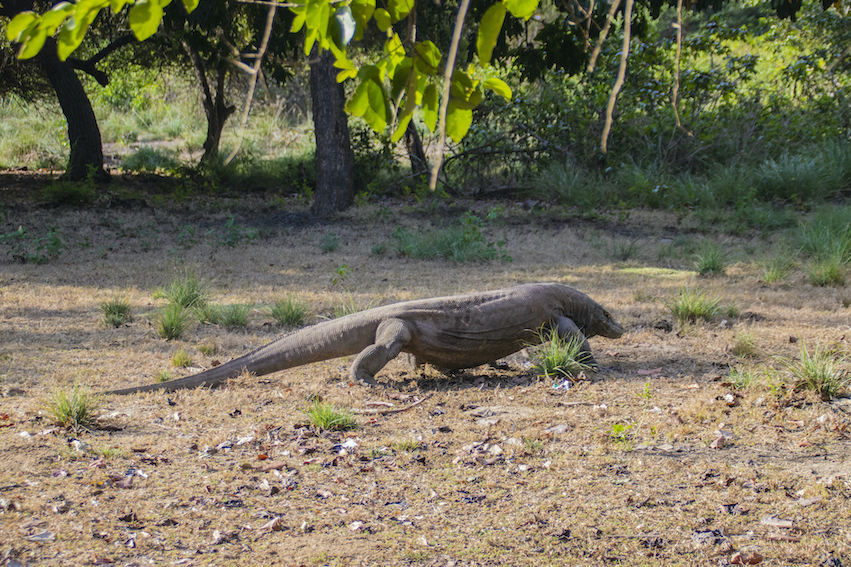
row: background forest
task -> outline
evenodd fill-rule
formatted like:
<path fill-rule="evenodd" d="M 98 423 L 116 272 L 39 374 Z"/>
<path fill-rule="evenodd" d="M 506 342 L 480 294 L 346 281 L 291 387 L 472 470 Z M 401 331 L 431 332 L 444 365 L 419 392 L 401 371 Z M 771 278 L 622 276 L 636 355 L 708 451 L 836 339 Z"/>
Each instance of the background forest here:
<path fill-rule="evenodd" d="M 717 9 L 700 5 L 684 13 L 681 55 L 677 61 L 676 8 L 648 3 L 635 6 L 628 66 L 605 155 L 600 151 L 605 112 L 620 59 L 623 28 L 620 14 L 590 73 L 579 33 L 559 33 L 570 26 L 564 6 L 541 5 L 535 18 L 508 26 L 495 49 L 501 57 L 485 71 L 506 81 L 515 93 L 510 102 L 491 94 L 475 109 L 472 126 L 462 141 L 451 143 L 438 193 L 449 198 L 493 196 L 541 200 L 587 214 L 603 209 L 643 207 L 682 211 L 730 211 L 731 228 L 775 228 L 794 222 L 788 213 L 847 196 L 851 171 L 848 43 L 851 23 L 842 8 L 824 10 L 818 2 L 805 2 L 794 21 L 778 18 L 774 7 L 761 2 L 729 2 Z M 122 22 L 107 18 L 90 33 L 77 61 L 100 66 L 94 75 L 79 73 L 97 116 L 108 168 L 126 171 L 151 171 L 182 181 L 173 185 L 179 192 L 244 190 L 311 196 L 316 176 L 307 60 L 295 49 L 285 14 L 278 23 L 243 136 L 239 116 L 249 80 L 232 58 L 209 30 L 215 21 L 220 36 L 234 37 L 249 45 L 257 41 L 262 13 L 242 5 L 222 32 L 220 18 L 236 9 L 212 3 L 203 27 L 196 14 L 184 21 L 169 20 L 151 41 L 122 46 Z M 31 63 L 15 60 L 10 45 L 5 43 L 0 134 L 0 167 L 63 170 L 69 158 L 66 125 L 52 93 Z M 410 144 L 390 142 L 389 133 L 374 133 L 361 118 L 349 117 L 356 189 L 362 201 L 379 195 L 425 194 L 421 167 L 408 159 Z M 437 40 L 449 37 L 453 2 L 419 8 L 418 28 Z M 437 141 L 419 117 L 414 122 L 428 160 Z M 473 23 L 463 46 L 461 59 L 473 60 Z M 99 190 L 73 189 L 71 199 L 96 199 Z M 366 38 L 361 48 L 364 55 L 379 44 Z M 104 57 L 103 45 L 120 45 Z"/>

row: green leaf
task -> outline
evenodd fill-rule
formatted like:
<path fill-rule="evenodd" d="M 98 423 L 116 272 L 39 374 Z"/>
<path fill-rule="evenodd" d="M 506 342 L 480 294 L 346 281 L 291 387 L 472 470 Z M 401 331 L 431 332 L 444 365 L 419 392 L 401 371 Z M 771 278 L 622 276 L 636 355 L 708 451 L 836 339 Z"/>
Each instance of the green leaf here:
<path fill-rule="evenodd" d="M 14 42 L 20 42 L 24 34 L 29 28 L 33 28 L 38 25 L 38 15 L 32 11 L 25 11 L 16 15 L 7 25 L 6 34 L 8 40 Z"/>
<path fill-rule="evenodd" d="M 199 0 L 182 0 L 183 4 L 184 7 L 187 13 L 192 13 L 197 7 L 199 3 Z"/>
<path fill-rule="evenodd" d="M 374 13 L 374 17 L 377 25 L 382 32 L 386 32 L 390 27 L 392 23 L 390 15 L 387 10 L 381 8 L 377 8 Z"/>
<path fill-rule="evenodd" d="M 297 5 L 290 8 L 295 15 L 290 29 L 291 33 L 296 33 L 302 29 L 306 22 L 306 5 Z"/>
<path fill-rule="evenodd" d="M 49 11 L 44 14 L 39 25 L 46 31 L 47 35 L 53 35 L 58 27 L 65 22 L 74 10 L 74 5 L 68 2 L 61 2 L 55 6 Z"/>
<path fill-rule="evenodd" d="M 411 11 L 414 5 L 414 0 L 388 0 L 388 11 L 394 23 L 404 19 Z"/>
<path fill-rule="evenodd" d="M 365 82 L 367 88 L 368 108 L 363 117 L 373 129 L 374 131 L 379 132 L 383 131 L 387 126 L 389 115 L 389 109 L 384 91 L 380 84 L 374 81 L 370 80 Z"/>
<path fill-rule="evenodd" d="M 139 0 L 129 11 L 129 21 L 130 27 L 136 37 L 140 42 L 152 36 L 156 32 L 163 17 L 163 8 L 156 1 L 146 0 Z"/>
<path fill-rule="evenodd" d="M 423 117 L 426 124 L 430 131 L 434 132 L 437 122 L 439 98 L 436 86 L 433 84 L 429 84 L 425 89 L 422 96 L 422 103 Z"/>
<path fill-rule="evenodd" d="M 354 36 L 357 26 L 356 22 L 353 16 L 351 8 L 347 6 L 343 6 L 335 11 L 334 16 L 331 22 L 331 36 L 336 46 L 342 49 L 350 43 Z"/>
<path fill-rule="evenodd" d="M 358 86 L 350 99 L 346 102 L 346 110 L 354 116 L 362 117 L 368 108 L 369 105 L 366 81 L 362 81 Z"/>
<path fill-rule="evenodd" d="M 359 40 L 363 38 L 363 32 L 372 16 L 375 11 L 375 0 L 353 0 L 351 5 L 352 12 L 357 24 L 355 39 Z"/>
<path fill-rule="evenodd" d="M 330 3 L 326 0 L 308 0 L 306 7 L 306 25 L 311 29 L 323 30 L 327 29 L 328 22 L 330 15 Z"/>
<path fill-rule="evenodd" d="M 483 88 L 490 89 L 496 94 L 503 97 L 506 101 L 510 101 L 512 97 L 512 92 L 510 88 L 503 80 L 496 78 L 485 79 L 482 85 Z"/>
<path fill-rule="evenodd" d="M 413 68 L 413 61 L 409 57 L 404 57 L 400 63 L 393 71 L 391 83 L 391 96 L 393 100 L 396 100 L 400 93 L 407 88 L 411 77 L 411 72 Z"/>
<path fill-rule="evenodd" d="M 480 23 L 477 36 L 476 47 L 479 60 L 482 65 L 488 65 L 503 25 L 506 9 L 505 4 L 499 3 L 490 7 L 485 13 Z"/>
<path fill-rule="evenodd" d="M 395 144 L 402 138 L 413 115 L 412 112 L 404 115 L 399 119 L 395 129 L 391 137 L 391 142 Z"/>
<path fill-rule="evenodd" d="M 538 4 L 538 0 L 506 0 L 506 7 L 514 17 L 529 20 L 536 11 Z"/>
<path fill-rule="evenodd" d="M 33 25 L 31 30 L 22 37 L 22 44 L 18 54 L 18 59 L 28 59 L 37 55 L 42 48 L 46 40 L 47 35 L 44 29 L 37 25 Z"/>
<path fill-rule="evenodd" d="M 437 73 L 441 61 L 442 55 L 440 51 L 433 42 L 429 41 L 415 42 L 414 49 L 418 56 L 417 66 L 419 71 L 429 75 L 433 75 Z"/>
<path fill-rule="evenodd" d="M 458 107 L 454 101 L 450 101 L 447 111 L 446 126 L 446 132 L 454 141 L 458 142 L 464 138 L 472 123 L 472 110 Z"/>

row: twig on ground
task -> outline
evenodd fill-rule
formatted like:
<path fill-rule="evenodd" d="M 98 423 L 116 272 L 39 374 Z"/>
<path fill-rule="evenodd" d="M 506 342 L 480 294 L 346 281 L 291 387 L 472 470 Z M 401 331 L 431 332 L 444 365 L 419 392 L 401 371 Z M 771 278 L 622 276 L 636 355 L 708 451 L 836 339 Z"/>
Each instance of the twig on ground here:
<path fill-rule="evenodd" d="M 423 398 L 409 405 L 402 408 L 398 408 L 382 410 L 374 409 L 353 409 L 353 413 L 361 415 L 386 415 L 404 412 L 409 410 L 417 406 L 432 397 L 433 394 L 429 394 Z"/>

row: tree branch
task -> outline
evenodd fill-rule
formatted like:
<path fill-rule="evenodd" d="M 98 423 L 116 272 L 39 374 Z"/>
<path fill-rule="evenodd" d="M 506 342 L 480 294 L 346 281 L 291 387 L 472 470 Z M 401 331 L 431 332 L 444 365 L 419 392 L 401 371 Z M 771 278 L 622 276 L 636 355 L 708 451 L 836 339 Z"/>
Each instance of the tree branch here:
<path fill-rule="evenodd" d="M 125 45 L 136 41 L 135 37 L 131 34 L 127 34 L 121 36 L 114 40 L 92 57 L 86 60 L 82 60 L 74 58 L 68 58 L 67 61 L 74 69 L 80 70 L 90 75 L 102 86 L 106 86 L 109 82 L 109 78 L 106 73 L 96 68 L 96 65 L 112 53 Z"/>
<path fill-rule="evenodd" d="M 620 0 L 615 0 L 611 6 L 605 22 L 591 56 L 591 57 L 587 66 L 587 72 L 591 74 L 594 70 L 595 64 L 607 35 L 616 12 L 620 4 Z"/>
<path fill-rule="evenodd" d="M 241 147 L 244 137 L 251 105 L 253 99 L 257 81 L 263 59 L 268 46 L 274 20 L 278 5 L 271 5 L 267 14 L 266 25 L 260 46 L 254 57 L 254 66 L 250 73 L 250 80 L 249 87 L 244 106 L 240 127 L 240 135 L 237 143 L 231 153 L 224 161 L 224 165 L 229 164 L 236 155 Z"/>
<path fill-rule="evenodd" d="M 429 187 L 431 191 L 436 190 L 437 180 L 443 161 L 443 155 L 445 147 L 446 133 L 446 118 L 451 89 L 451 81 L 461 36 L 470 0 L 461 0 L 456 20 L 444 75 L 444 90 L 438 114 L 439 128 L 438 154 L 430 176 Z"/>
<path fill-rule="evenodd" d="M 625 76 L 629 52 L 631 32 L 631 17 L 634 0 L 625 0 L 624 20 L 623 43 L 620 62 L 617 77 L 612 89 L 608 102 L 606 112 L 604 129 L 601 138 L 601 150 L 604 155 L 607 153 L 607 143 L 612 125 L 613 117 L 613 112 L 617 97 L 623 85 Z"/>

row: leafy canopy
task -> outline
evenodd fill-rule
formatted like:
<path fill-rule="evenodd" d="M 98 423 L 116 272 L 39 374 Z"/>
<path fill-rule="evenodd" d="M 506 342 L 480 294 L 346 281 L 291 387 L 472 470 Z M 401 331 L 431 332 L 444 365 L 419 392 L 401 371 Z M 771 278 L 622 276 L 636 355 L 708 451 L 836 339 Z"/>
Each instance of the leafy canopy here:
<path fill-rule="evenodd" d="M 305 0 L 285 4 L 295 15 L 290 32 L 304 34 L 304 53 L 309 54 L 315 49 L 330 50 L 335 56 L 339 82 L 354 78 L 357 83 L 346 110 L 353 115 L 362 117 L 375 131 L 382 131 L 389 125 L 394 125 L 392 140 L 397 142 L 404 133 L 416 109 L 421 107 L 425 124 L 434 132 L 438 121 L 441 82 L 445 65 L 442 51 L 431 41 L 405 41 L 394 29 L 394 25 L 410 17 L 415 6 L 415 0 L 388 0 L 385 7 L 378 7 L 375 0 Z M 170 0 L 81 0 L 77 3 L 61 2 L 44 14 L 28 11 L 17 14 L 7 26 L 7 38 L 20 44 L 18 58 L 33 58 L 42 48 L 47 37 L 58 33 L 58 55 L 64 61 L 80 45 L 89 27 L 101 10 L 109 9 L 116 13 L 129 6 L 128 22 L 137 39 L 144 40 L 156 33 Z M 472 113 L 482 100 L 487 89 L 510 101 L 511 89 L 499 78 L 476 79 L 477 66 L 472 65 L 465 69 L 453 70 L 445 123 L 447 135 L 457 141 L 464 137 L 472 122 Z M 479 23 L 476 44 L 479 66 L 489 66 L 507 12 L 518 19 L 529 20 L 537 9 L 539 0 L 500 0 L 487 10 Z M 371 21 L 386 37 L 379 59 L 371 64 L 358 65 L 348 58 L 347 49 L 352 42 L 362 39 Z M 199 0 L 180 0 L 188 13 L 197 7 Z"/>

